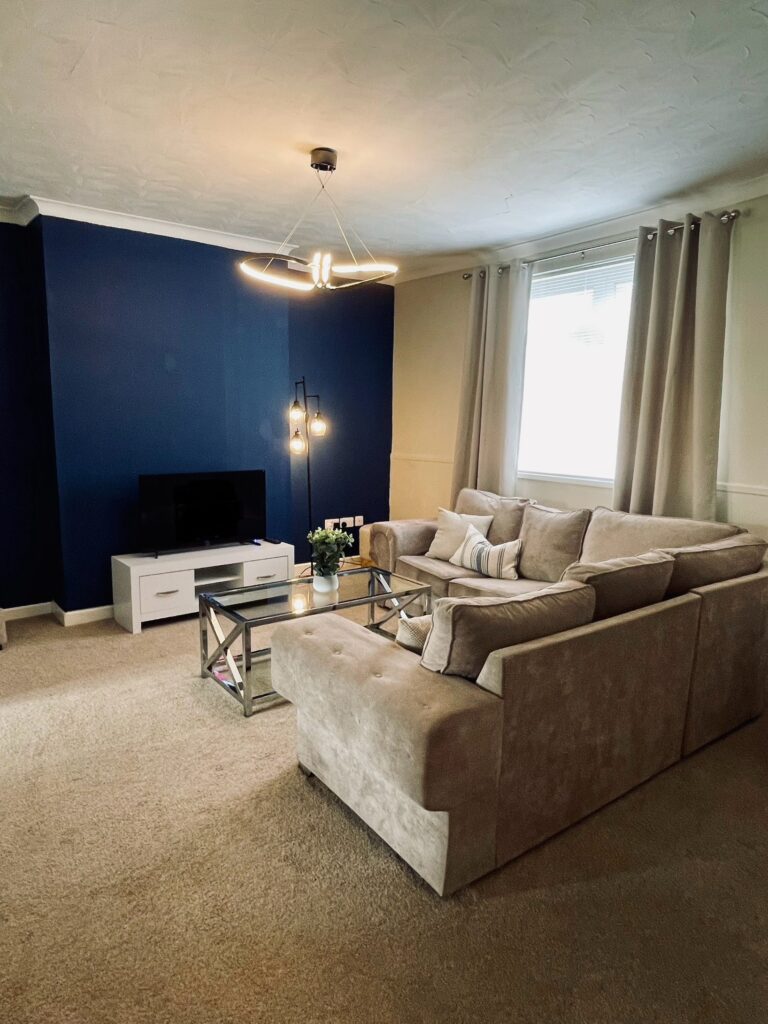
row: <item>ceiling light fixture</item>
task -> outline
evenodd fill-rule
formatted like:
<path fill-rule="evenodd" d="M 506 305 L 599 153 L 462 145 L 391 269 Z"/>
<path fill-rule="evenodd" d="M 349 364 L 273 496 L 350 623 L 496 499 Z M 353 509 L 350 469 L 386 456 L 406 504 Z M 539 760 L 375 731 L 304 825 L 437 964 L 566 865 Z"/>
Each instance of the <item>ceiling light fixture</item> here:
<path fill-rule="evenodd" d="M 335 290 L 384 280 L 396 274 L 398 269 L 395 263 L 377 261 L 356 231 L 350 228 L 345 231 L 341 221 L 340 210 L 326 186 L 337 166 L 337 151 L 326 147 L 312 149 L 310 162 L 320 184 L 319 189 L 275 253 L 257 253 L 244 258 L 239 263 L 240 270 L 247 276 L 260 282 L 298 291 Z M 327 201 L 351 260 L 335 261 L 331 251 L 316 251 L 310 261 L 285 253 L 285 249 L 315 203 L 322 195 Z M 359 260 L 349 240 L 351 234 L 365 253 Z"/>

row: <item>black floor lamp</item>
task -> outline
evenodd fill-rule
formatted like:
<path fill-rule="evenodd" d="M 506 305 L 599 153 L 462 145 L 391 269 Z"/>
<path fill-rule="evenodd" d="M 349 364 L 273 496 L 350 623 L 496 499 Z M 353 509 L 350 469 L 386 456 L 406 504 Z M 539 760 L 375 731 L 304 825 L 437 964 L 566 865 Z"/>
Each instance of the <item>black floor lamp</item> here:
<path fill-rule="evenodd" d="M 319 438 L 326 434 L 327 424 L 321 413 L 319 394 L 308 394 L 304 377 L 294 382 L 295 396 L 289 412 L 290 420 L 293 431 L 289 445 L 292 455 L 306 455 L 308 529 L 311 533 L 314 527 L 312 507 L 311 466 L 311 437 Z M 316 408 L 314 415 L 310 415 L 308 400 L 315 400 Z M 303 422 L 303 432 L 300 426 Z"/>

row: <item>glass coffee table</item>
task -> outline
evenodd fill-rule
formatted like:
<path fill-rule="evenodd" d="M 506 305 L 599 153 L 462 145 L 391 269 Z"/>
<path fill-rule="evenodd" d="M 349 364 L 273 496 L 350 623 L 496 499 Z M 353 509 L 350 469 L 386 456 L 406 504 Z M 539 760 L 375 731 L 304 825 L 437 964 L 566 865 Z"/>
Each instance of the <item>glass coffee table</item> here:
<path fill-rule="evenodd" d="M 395 618 L 409 618 L 408 611 L 419 600 L 418 614 L 429 612 L 431 605 L 431 590 L 429 586 L 376 567 L 367 567 L 339 572 L 339 589 L 329 594 L 315 592 L 310 576 L 218 592 L 204 592 L 199 595 L 201 677 L 213 679 L 243 706 L 245 717 L 283 699 L 271 686 L 270 647 L 254 649 L 252 629 L 310 615 L 367 606 L 367 627 L 393 639 L 393 635 L 381 627 Z"/>

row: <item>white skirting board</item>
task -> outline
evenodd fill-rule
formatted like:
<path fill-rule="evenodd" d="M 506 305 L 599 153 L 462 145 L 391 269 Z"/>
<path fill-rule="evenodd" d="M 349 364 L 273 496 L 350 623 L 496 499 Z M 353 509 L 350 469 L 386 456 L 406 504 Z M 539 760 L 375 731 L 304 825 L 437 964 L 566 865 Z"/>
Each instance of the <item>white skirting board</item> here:
<path fill-rule="evenodd" d="M 113 618 L 113 606 L 111 605 L 75 610 L 76 611 L 64 611 L 54 602 L 52 605 L 52 612 L 57 621 L 65 626 L 74 626 L 102 620 Z"/>
<path fill-rule="evenodd" d="M 45 602 L 36 604 L 7 608 L 2 611 L 6 621 L 18 620 L 52 614 L 61 625 L 72 626 L 111 618 L 113 614 L 113 606 L 109 605 L 83 609 L 67 612 L 62 609 L 54 602 Z"/>
<path fill-rule="evenodd" d="M 13 607 L 3 609 L 3 614 L 6 621 L 30 618 L 53 613 L 53 602 L 40 603 Z"/>

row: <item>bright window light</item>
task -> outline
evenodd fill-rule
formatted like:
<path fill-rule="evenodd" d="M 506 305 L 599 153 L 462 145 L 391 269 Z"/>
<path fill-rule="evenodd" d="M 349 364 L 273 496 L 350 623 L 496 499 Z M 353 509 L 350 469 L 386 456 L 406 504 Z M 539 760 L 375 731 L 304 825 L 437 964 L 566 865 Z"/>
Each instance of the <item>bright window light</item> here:
<path fill-rule="evenodd" d="M 521 432 L 518 464 L 519 472 L 610 480 L 614 476 L 623 374 L 635 259 L 626 257 L 610 262 L 533 274 L 528 323 Z"/>

